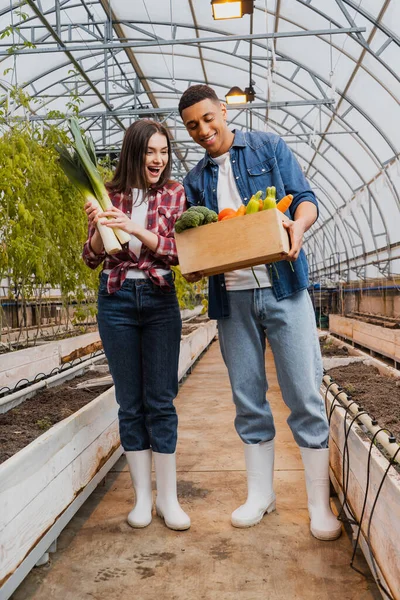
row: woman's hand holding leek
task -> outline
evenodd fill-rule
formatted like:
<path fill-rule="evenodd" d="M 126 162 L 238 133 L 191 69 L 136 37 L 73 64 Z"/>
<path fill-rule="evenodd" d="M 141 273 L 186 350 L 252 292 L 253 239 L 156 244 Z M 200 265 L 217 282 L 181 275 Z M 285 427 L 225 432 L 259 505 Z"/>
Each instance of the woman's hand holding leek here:
<path fill-rule="evenodd" d="M 103 225 L 112 228 L 118 228 L 127 233 L 133 235 L 137 238 L 152 251 L 155 251 L 158 245 L 159 240 L 157 235 L 138 225 L 127 215 L 123 212 L 115 207 L 110 208 L 110 209 L 99 214 L 98 217 Z"/>
<path fill-rule="evenodd" d="M 84 205 L 84 209 L 86 213 L 88 218 L 89 226 L 96 226 L 98 222 L 101 211 L 98 206 L 89 201 Z M 95 254 L 101 254 L 104 250 L 104 246 L 103 241 L 97 227 L 90 241 L 90 245 L 92 250 Z"/>

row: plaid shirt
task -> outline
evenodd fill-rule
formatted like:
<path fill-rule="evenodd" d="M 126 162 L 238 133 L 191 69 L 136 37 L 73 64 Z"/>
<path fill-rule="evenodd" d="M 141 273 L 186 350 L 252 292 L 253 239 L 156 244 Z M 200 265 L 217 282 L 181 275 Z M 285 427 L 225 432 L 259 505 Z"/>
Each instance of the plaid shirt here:
<path fill-rule="evenodd" d="M 177 182 L 169 182 L 160 189 L 150 192 L 148 199 L 147 229 L 158 236 L 158 244 L 156 250 L 153 252 L 143 244 L 138 258 L 130 249 L 128 245 L 124 245 L 122 251 L 112 256 L 105 253 L 95 254 L 92 249 L 90 243 L 96 227 L 89 227 L 89 234 L 83 250 L 83 260 L 90 268 L 95 269 L 104 261 L 103 269 L 111 269 L 108 279 L 108 293 L 114 293 L 120 289 L 126 278 L 126 270 L 135 268 L 142 270 L 154 283 L 162 288 L 168 288 L 169 284 L 160 271 L 167 269 L 172 265 L 178 264 L 178 260 L 174 235 L 174 226 L 176 221 L 186 208 L 186 199 L 183 186 Z M 110 198 L 113 205 L 130 216 L 132 211 L 132 195 L 127 196 L 120 193 L 112 193 Z"/>

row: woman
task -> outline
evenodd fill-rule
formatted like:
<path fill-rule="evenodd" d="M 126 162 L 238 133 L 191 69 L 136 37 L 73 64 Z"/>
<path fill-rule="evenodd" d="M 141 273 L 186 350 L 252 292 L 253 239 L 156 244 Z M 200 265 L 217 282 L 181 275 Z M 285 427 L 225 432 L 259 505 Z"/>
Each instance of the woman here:
<path fill-rule="evenodd" d="M 169 180 L 171 169 L 171 145 L 166 129 L 158 123 L 148 120 L 139 120 L 126 130 L 119 161 L 113 180 L 107 185 L 113 208 L 102 213 L 89 203 L 85 207 L 89 222 L 89 236 L 84 248 L 83 257 L 88 267 L 95 268 L 103 262 L 98 299 L 98 320 L 99 330 L 114 382 L 119 411 L 119 425 L 121 442 L 125 451 L 135 492 L 136 504 L 128 516 L 128 522 L 132 527 L 141 528 L 150 524 L 152 516 L 151 464 L 154 456 L 157 491 L 156 510 L 170 529 L 182 530 L 190 528 L 190 520 L 180 506 L 177 498 L 175 453 L 177 437 L 177 416 L 173 402 L 178 390 L 178 365 L 181 331 L 181 319 L 170 266 L 178 263 L 174 236 L 174 224 L 185 208 L 185 194 L 181 184 Z M 110 228 L 117 227 L 131 234 L 130 245 L 111 257 L 105 253 L 101 238 L 95 226 L 99 219 Z"/>

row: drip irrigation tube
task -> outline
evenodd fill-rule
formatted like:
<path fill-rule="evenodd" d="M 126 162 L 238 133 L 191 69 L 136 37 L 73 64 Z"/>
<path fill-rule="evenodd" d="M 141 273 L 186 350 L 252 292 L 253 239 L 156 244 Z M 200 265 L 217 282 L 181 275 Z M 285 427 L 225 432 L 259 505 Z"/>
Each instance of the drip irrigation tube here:
<path fill-rule="evenodd" d="M 367 414 L 363 410 L 354 400 L 349 400 L 346 393 L 335 383 L 329 375 L 325 375 L 323 378 L 324 385 L 328 388 L 326 393 L 334 396 L 333 404 L 335 401 L 345 409 L 359 420 L 375 438 L 378 443 L 384 448 L 387 453 L 396 463 L 400 464 L 400 457 L 397 453 L 399 446 L 394 437 L 390 436 L 378 425 L 376 425 L 374 420 Z"/>
<path fill-rule="evenodd" d="M 7 412 L 11 409 L 20 404 L 26 399 L 31 396 L 39 390 L 53 385 L 62 380 L 66 380 L 68 379 L 77 372 L 82 370 L 86 367 L 105 359 L 104 353 L 101 354 L 83 361 L 78 364 L 67 369 L 65 369 L 50 377 L 41 380 L 29 386 L 19 390 L 0 399 L 0 414 Z"/>

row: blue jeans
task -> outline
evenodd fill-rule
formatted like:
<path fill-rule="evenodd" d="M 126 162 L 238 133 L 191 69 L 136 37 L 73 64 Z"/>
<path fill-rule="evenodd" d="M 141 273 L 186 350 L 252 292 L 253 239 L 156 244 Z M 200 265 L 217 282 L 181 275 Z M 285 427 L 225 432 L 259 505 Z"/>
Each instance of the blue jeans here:
<path fill-rule="evenodd" d="M 218 320 L 218 327 L 221 350 L 229 374 L 236 411 L 235 428 L 244 443 L 252 444 L 272 440 L 275 435 L 274 419 L 266 396 L 268 385 L 265 369 L 266 336 L 270 344 L 274 357 L 278 379 L 284 401 L 291 411 L 288 422 L 297 443 L 300 447 L 327 448 L 329 427 L 323 402 L 319 389 L 323 374 L 322 363 L 312 304 L 307 290 L 301 291 L 281 301 L 277 301 L 271 288 L 228 292 L 231 312 L 230 318 Z"/>
<path fill-rule="evenodd" d="M 166 277 L 171 286 L 170 290 L 163 291 L 148 279 L 126 279 L 120 290 L 113 294 L 107 294 L 107 275 L 101 275 L 98 299 L 98 323 L 100 335 L 115 385 L 116 400 L 119 406 L 119 424 L 121 443 L 125 451 L 137 451 L 151 448 L 158 453 L 174 453 L 176 448 L 178 419 L 173 402 L 178 392 L 178 367 L 182 324 L 172 274 Z"/>

